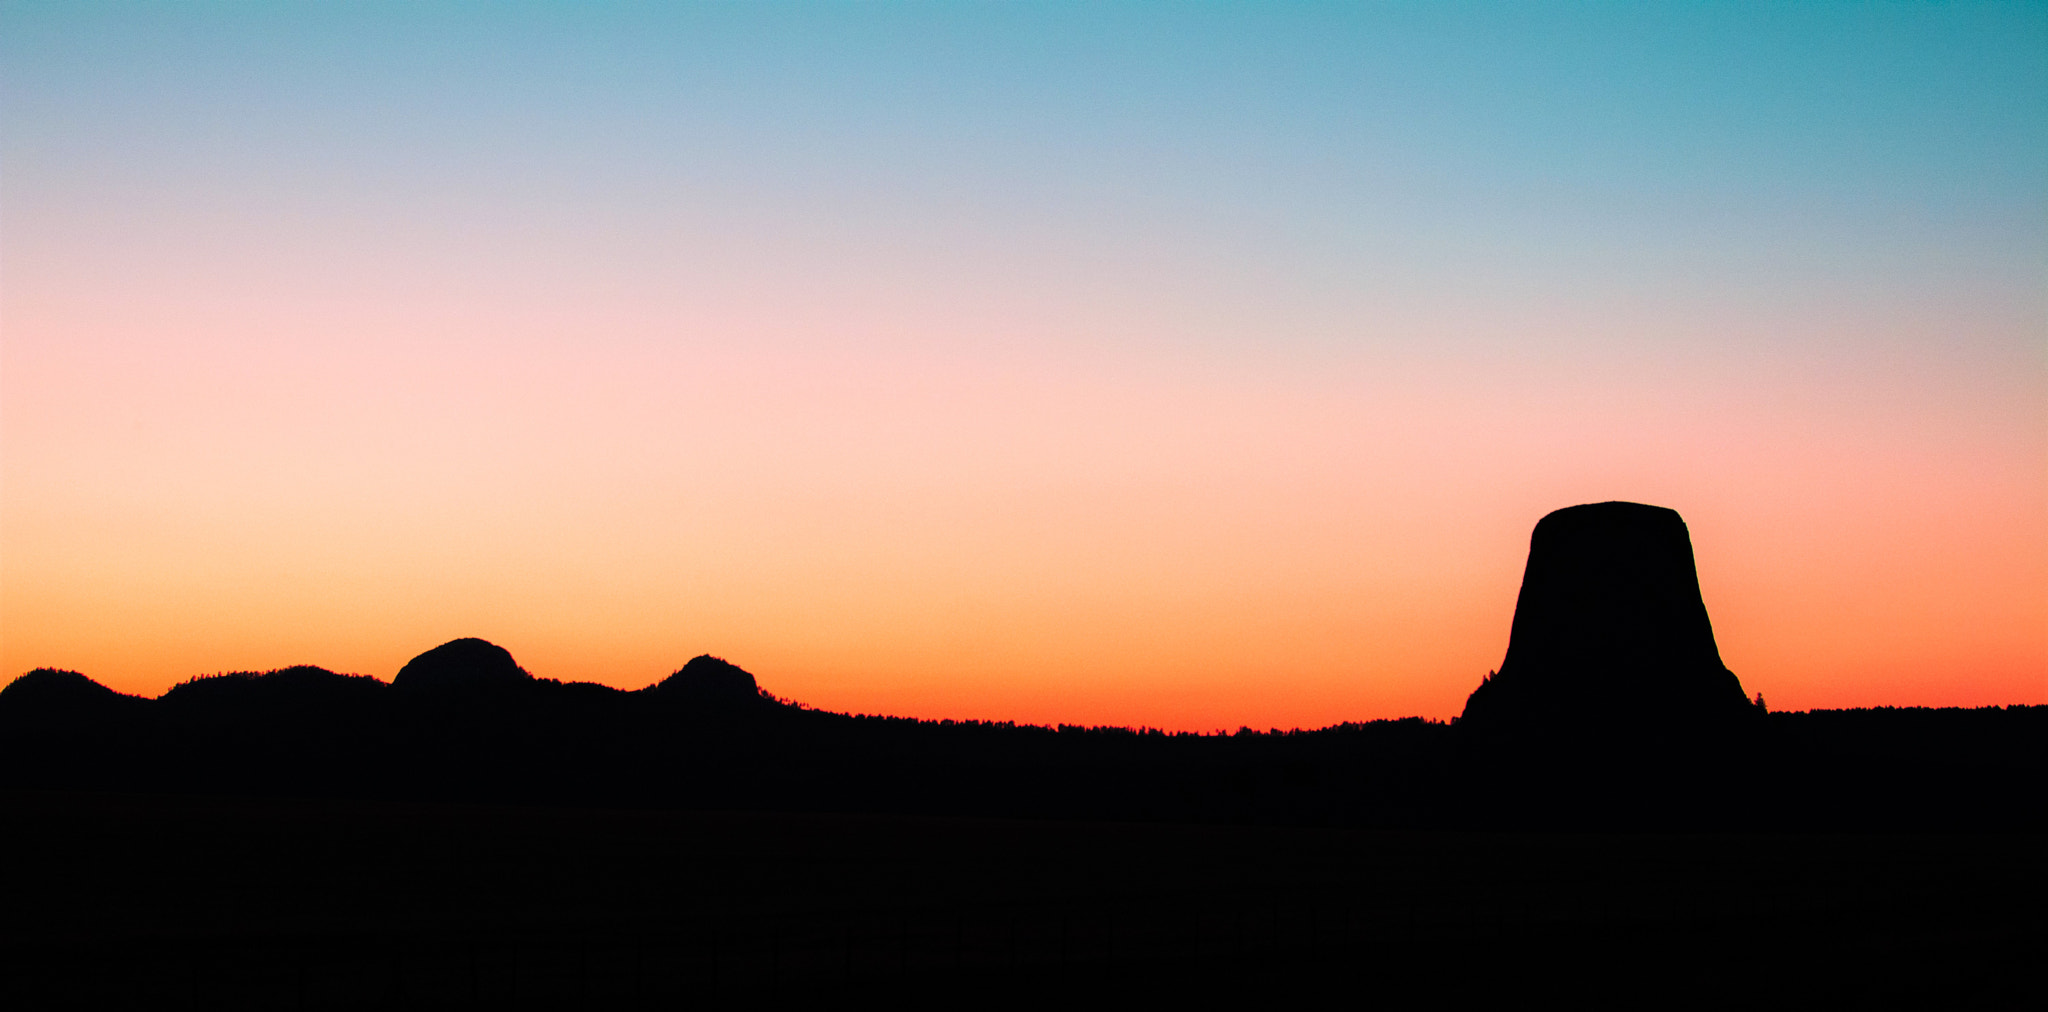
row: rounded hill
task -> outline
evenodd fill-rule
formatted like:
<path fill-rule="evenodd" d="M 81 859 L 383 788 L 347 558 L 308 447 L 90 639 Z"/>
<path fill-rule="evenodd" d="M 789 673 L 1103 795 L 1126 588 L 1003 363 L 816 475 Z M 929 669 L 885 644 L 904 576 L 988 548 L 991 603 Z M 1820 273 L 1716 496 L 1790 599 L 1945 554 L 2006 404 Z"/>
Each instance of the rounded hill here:
<path fill-rule="evenodd" d="M 516 664 L 508 650 L 478 638 L 460 638 L 419 654 L 400 669 L 392 685 L 402 690 L 439 692 L 452 691 L 498 691 L 520 687 L 533 682 L 532 676 Z"/>

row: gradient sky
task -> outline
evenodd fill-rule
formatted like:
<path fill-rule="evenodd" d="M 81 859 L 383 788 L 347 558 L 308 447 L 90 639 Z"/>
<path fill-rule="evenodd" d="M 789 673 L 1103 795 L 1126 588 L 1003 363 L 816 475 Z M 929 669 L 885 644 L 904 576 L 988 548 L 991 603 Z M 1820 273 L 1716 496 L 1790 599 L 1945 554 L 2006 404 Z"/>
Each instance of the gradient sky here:
<path fill-rule="evenodd" d="M 2048 702 L 2048 5 L 1279 5 L 92 4 L 0 3 L 0 674 L 57 665 L 151 696 L 194 674 L 306 663 L 389 678 L 408 657 L 458 635 L 497 641 L 537 675 L 638 688 L 708 651 L 747 667 L 777 694 L 840 711 L 1202 729 L 1451 714 L 1503 655 L 1530 530 L 1552 508 L 1619 498 L 1683 513 L 1725 661 L 1775 708 Z"/>

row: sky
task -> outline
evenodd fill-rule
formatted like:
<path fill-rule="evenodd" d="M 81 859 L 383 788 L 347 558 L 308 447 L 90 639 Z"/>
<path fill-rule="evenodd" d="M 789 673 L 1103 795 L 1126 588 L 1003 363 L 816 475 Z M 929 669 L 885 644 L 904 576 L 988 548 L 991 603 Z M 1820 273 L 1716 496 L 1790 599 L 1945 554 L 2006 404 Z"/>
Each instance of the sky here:
<path fill-rule="evenodd" d="M 779 696 L 842 712 L 1209 730 L 1454 714 L 1504 652 L 1531 528 L 1553 508 L 1621 498 L 1676 508 L 1687 521 L 1723 660 L 1771 708 L 2048 703 L 2048 4 L 113 4 L 0 2 L 0 678 L 52 665 L 146 696 L 201 673 L 310 664 L 389 679 L 409 657 L 460 635 L 496 641 L 536 675 L 640 688 L 705 652 L 739 663 Z"/>

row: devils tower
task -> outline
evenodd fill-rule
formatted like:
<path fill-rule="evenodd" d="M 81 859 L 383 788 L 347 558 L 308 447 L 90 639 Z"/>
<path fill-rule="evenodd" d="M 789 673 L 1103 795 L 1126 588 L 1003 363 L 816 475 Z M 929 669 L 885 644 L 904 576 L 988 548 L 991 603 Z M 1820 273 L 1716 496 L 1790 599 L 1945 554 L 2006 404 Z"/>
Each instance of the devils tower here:
<path fill-rule="evenodd" d="M 1534 530 L 1505 660 L 1470 696 L 1460 724 L 1475 730 L 1539 733 L 1546 729 L 1634 728 L 1650 732 L 1734 724 L 1755 713 L 1736 677 L 1722 663 L 1699 586 L 1688 529 L 1679 514 L 1671 509 L 1626 502 L 1609 502 L 1564 508 L 1543 517 Z"/>

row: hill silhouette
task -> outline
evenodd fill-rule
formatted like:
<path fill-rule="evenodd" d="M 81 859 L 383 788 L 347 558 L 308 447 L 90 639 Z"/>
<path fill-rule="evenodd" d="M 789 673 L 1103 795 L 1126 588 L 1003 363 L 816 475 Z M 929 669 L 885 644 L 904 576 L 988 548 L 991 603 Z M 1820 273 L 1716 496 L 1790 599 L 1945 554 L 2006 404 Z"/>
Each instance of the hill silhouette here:
<path fill-rule="evenodd" d="M 191 709 L 246 709 L 267 710 L 346 705 L 371 699 L 390 689 L 390 685 L 370 676 L 339 674 L 316 666 L 301 665 L 265 672 L 235 672 L 195 678 L 175 685 L 159 699 L 166 706 Z"/>
<path fill-rule="evenodd" d="M 40 720 L 88 718 L 131 712 L 135 706 L 147 702 L 142 698 L 119 693 L 76 671 L 45 668 L 38 668 L 24 674 L 0 689 L 0 713 L 29 714 Z"/>
<path fill-rule="evenodd" d="M 401 668 L 391 683 L 395 689 L 417 692 L 500 692 L 518 689 L 531 682 L 533 677 L 519 666 L 506 649 L 477 638 L 459 638 L 418 655 Z"/>
<path fill-rule="evenodd" d="M 763 809 L 1085 819 L 1419 826 L 2038 826 L 2044 808 L 2031 789 L 2044 771 L 2044 707 L 1765 715 L 1722 663 L 1698 585 L 1687 528 L 1674 510 L 1625 502 L 1559 509 L 1537 523 L 1504 664 L 1471 695 L 1464 719 L 1451 723 L 1405 718 L 1304 730 L 1207 734 L 866 716 L 826 712 L 777 699 L 744 667 L 704 654 L 639 692 L 532 676 L 503 647 L 474 637 L 451 640 L 415 656 L 388 682 L 306 666 L 194 678 L 152 700 L 120 695 L 76 672 L 36 669 L 0 691 L 0 787 L 682 808 Z"/>
<path fill-rule="evenodd" d="M 700 655 L 647 690 L 658 698 L 691 706 L 729 709 L 744 707 L 778 706 L 780 702 L 760 687 L 752 674 L 722 659 L 708 655 Z"/>
<path fill-rule="evenodd" d="M 1759 714 L 1758 726 L 1696 764 L 1653 761 L 1604 739 L 1561 760 L 1474 744 L 1461 725 L 1405 717 L 1307 730 L 1203 734 L 1109 727 L 1059 727 L 847 715 L 778 702 L 739 667 L 707 656 L 641 692 L 540 678 L 414 693 L 374 679 L 305 667 L 194 678 L 155 700 L 121 696 L 76 673 L 35 673 L 0 691 L 0 787 L 666 808 L 860 812 L 1074 819 L 1420 827 L 1555 825 L 1723 828 L 2018 827 L 2041 825 L 2044 807 L 2033 788 L 2047 768 L 2048 706 Z M 488 655 L 503 672 L 510 654 L 494 647 Z"/>
<path fill-rule="evenodd" d="M 1941 1007 L 1974 993 L 1989 1007 L 2038 1006 L 2039 841 L 2048 758 L 2048 706 L 1763 713 L 1719 662 L 1682 519 L 1657 507 L 1611 503 L 1560 510 L 1537 525 L 1506 659 L 1455 723 L 1409 718 L 1300 729 L 1205 734 L 838 714 L 779 700 L 746 668 L 705 654 L 638 692 L 532 676 L 500 645 L 464 637 L 421 652 L 387 681 L 307 666 L 191 678 L 153 700 L 119 694 L 79 673 L 38 668 L 0 690 L 0 815 L 11 850 L 0 929 L 0 1004 L 9 1007 L 631 1007 L 774 1003 L 920 992 L 973 1001 L 1093 999 L 1307 1001 L 1345 992 L 1398 1004 L 1584 993 L 1587 980 L 1608 981 L 1633 1004 L 1677 981 L 1715 1003 L 1839 1004 L 1844 993 Z"/>

